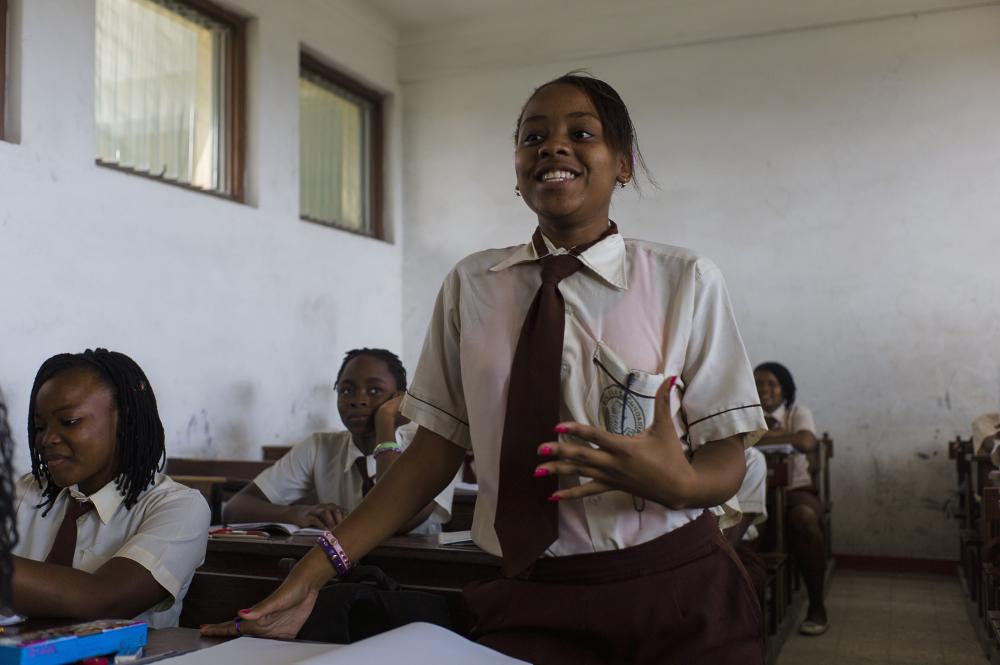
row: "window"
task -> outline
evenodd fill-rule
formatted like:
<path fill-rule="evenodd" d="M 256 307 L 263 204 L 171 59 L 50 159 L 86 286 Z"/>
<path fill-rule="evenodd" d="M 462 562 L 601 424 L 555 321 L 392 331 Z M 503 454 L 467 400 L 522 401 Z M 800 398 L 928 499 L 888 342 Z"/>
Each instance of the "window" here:
<path fill-rule="evenodd" d="M 5 117 L 6 67 L 7 31 L 7 0 L 0 0 L 0 140 L 4 139 Z"/>
<path fill-rule="evenodd" d="M 97 163 L 239 200 L 243 200 L 243 177 L 245 30 L 243 20 L 202 0 L 97 0 L 95 110 L 97 129 Z"/>
<path fill-rule="evenodd" d="M 300 143 L 300 216 L 304 219 L 384 239 L 381 215 L 382 187 L 382 96 L 303 53 L 299 85 Z"/>

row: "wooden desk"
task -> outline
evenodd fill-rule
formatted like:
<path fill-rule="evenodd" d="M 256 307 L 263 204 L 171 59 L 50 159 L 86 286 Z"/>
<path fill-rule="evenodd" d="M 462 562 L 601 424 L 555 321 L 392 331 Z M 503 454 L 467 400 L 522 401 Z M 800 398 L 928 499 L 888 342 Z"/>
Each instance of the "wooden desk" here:
<path fill-rule="evenodd" d="M 315 545 L 315 537 L 271 537 L 266 540 L 238 540 L 210 539 L 204 564 L 196 573 L 184 602 L 180 625 L 193 627 L 234 618 L 238 609 L 249 607 L 265 597 L 278 586 L 292 566 Z M 436 536 L 397 536 L 389 539 L 370 553 L 361 563 L 378 566 L 405 588 L 443 594 L 456 614 L 459 607 L 459 594 L 463 586 L 470 581 L 493 577 L 499 573 L 500 560 L 476 548 L 439 546 Z"/>

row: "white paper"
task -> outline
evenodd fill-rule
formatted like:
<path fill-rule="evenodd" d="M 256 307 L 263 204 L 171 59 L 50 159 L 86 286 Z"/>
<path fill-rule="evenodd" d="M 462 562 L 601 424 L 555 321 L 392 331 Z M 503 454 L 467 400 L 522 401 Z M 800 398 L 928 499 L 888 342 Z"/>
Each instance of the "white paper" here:
<path fill-rule="evenodd" d="M 321 655 L 302 661 L 299 665 L 347 665 L 351 664 L 384 665 L 449 665 L 453 664 L 470 665 L 531 665 L 525 661 L 515 659 L 475 643 L 451 631 L 432 624 L 418 622 L 409 624 Z"/>
<path fill-rule="evenodd" d="M 797 452 L 796 448 L 791 444 L 762 444 L 756 446 L 757 450 L 766 454 L 772 453 L 783 454 L 793 454 Z"/>
<path fill-rule="evenodd" d="M 438 534 L 438 541 L 439 545 L 463 544 L 472 542 L 471 531 L 465 530 L 466 531 L 445 532 L 441 532 Z"/>
<path fill-rule="evenodd" d="M 346 647 L 342 645 L 274 640 L 250 637 L 241 637 L 217 645 L 160 661 L 172 665 L 215 665 L 226 664 L 251 665 L 295 665 L 321 654 L 326 654 Z"/>

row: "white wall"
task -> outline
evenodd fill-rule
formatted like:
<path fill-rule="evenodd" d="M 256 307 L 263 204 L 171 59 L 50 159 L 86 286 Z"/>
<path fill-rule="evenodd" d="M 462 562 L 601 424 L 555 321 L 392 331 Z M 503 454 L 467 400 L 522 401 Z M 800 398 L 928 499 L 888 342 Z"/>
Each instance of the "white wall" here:
<path fill-rule="evenodd" d="M 249 154 L 249 204 L 240 204 L 95 166 L 93 1 L 14 0 L 20 54 L 14 73 L 20 92 L 13 114 L 20 143 L 0 143 L 0 385 L 10 405 L 20 471 L 27 468 L 25 425 L 29 387 L 40 362 L 52 354 L 101 345 L 131 354 L 148 373 L 160 406 L 169 454 L 259 458 L 262 443 L 293 442 L 313 429 L 338 425 L 331 383 L 344 351 L 359 344 L 400 348 L 401 247 L 298 220 L 298 61 L 300 42 L 388 96 L 387 226 L 399 237 L 400 125 L 394 28 L 356 2 L 304 0 L 294 3 L 242 0 L 228 5 L 250 17 Z"/>
<path fill-rule="evenodd" d="M 401 50 L 408 67 L 404 95 L 404 184 L 407 233 L 403 269 L 405 359 L 411 366 L 417 358 L 437 286 L 449 267 L 470 250 L 523 242 L 535 224 L 531 213 L 514 197 L 511 134 L 518 109 L 534 85 L 583 65 L 616 86 L 632 109 L 646 157 L 659 184 L 639 200 L 631 191 L 619 196 L 612 213 L 627 235 L 696 248 L 717 260 L 726 275 L 752 362 L 778 359 L 790 366 L 800 385 L 800 401 L 814 409 L 819 427 L 834 437 L 835 550 L 842 553 L 954 559 L 955 527 L 940 510 L 956 482 L 944 445 L 955 433 L 967 433 L 973 416 L 1000 406 L 1000 181 L 1000 8 L 994 6 L 869 21 L 592 57 L 543 57 L 531 65 L 521 33 L 493 34 L 487 44 L 490 64 L 473 73 L 442 66 L 484 27 L 442 28 L 439 50 L 429 38 Z M 579 20 L 570 31 L 553 22 L 539 51 L 545 56 L 585 43 Z M 607 44 L 596 26 L 586 35 L 595 50 Z M 509 57 L 498 60 L 506 36 Z"/>

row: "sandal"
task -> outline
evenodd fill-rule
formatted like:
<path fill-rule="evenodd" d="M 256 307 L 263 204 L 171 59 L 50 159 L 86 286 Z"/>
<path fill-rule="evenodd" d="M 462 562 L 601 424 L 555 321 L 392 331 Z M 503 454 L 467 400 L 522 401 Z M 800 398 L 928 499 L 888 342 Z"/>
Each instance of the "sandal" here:
<path fill-rule="evenodd" d="M 829 622 L 821 622 L 810 620 L 806 620 L 799 626 L 799 633 L 803 635 L 812 636 L 818 636 L 828 631 L 829 626 Z"/>

